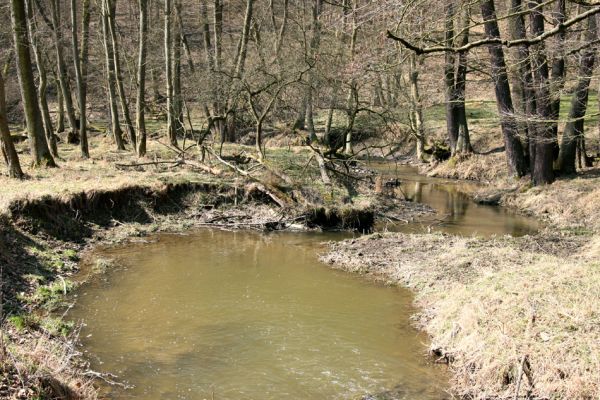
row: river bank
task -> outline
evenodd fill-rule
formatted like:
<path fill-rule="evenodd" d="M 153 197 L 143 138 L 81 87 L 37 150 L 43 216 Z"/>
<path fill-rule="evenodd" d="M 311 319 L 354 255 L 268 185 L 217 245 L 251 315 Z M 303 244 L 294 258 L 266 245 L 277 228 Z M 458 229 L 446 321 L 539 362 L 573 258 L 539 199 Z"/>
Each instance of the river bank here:
<path fill-rule="evenodd" d="M 442 362 L 448 363 L 453 376 L 452 392 L 461 397 L 480 399 L 530 398 L 539 399 L 594 399 L 600 397 L 600 363 L 596 356 L 600 351 L 600 318 L 597 312 L 600 289 L 600 271 L 597 260 L 600 249 L 598 191 L 600 181 L 597 170 L 591 169 L 576 178 L 560 179 L 552 185 L 532 188 L 525 179 L 514 181 L 496 173 L 502 154 L 480 155 L 423 168 L 432 176 L 476 180 L 485 185 L 469 193 L 478 201 L 501 204 L 544 220 L 547 226 L 538 233 L 519 238 L 507 237 L 478 238 L 433 234 L 410 234 L 396 233 L 376 234 L 333 244 L 321 259 L 335 267 L 394 284 L 409 286 L 416 294 L 416 303 L 421 311 L 415 320 L 432 338 L 432 353 Z"/>
<path fill-rule="evenodd" d="M 75 156 L 65 159 L 58 171 L 31 170 L 28 181 L 20 182 L 0 176 L 3 192 L 0 201 L 0 264 L 2 268 L 3 309 L 0 396 L 19 398 L 45 396 L 56 398 L 96 398 L 95 380 L 102 379 L 113 382 L 115 378 L 93 372 L 76 347 L 78 327 L 61 316 L 62 310 L 68 309 L 67 294 L 86 280 L 80 273 L 80 262 L 94 246 L 119 244 L 158 232 L 180 232 L 202 227 L 211 227 L 220 229 L 299 230 L 324 229 L 370 231 L 380 209 L 386 216 L 408 221 L 430 213 L 432 209 L 418 204 L 376 195 L 367 171 L 352 170 L 353 178 L 343 179 L 336 174 L 329 185 L 321 181 L 319 168 L 308 150 L 301 148 L 274 149 L 262 167 L 243 155 L 246 148 L 239 146 L 226 150 L 231 168 L 213 158 L 212 163 L 199 167 L 194 163 L 170 164 L 161 162 L 169 157 L 169 151 L 157 144 L 149 148 L 152 161 L 143 164 L 127 153 L 110 152 L 101 146 L 94 147 L 94 163 L 82 161 Z M 102 262 L 91 267 L 92 271 L 100 272 L 108 266 Z M 251 171 L 248 176 L 240 176 L 243 171 Z"/>

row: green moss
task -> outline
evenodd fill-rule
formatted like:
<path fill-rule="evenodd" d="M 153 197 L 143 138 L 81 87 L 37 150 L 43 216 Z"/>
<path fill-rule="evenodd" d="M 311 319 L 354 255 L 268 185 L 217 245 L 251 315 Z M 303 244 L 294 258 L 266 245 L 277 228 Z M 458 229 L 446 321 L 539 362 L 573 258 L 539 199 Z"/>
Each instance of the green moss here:
<path fill-rule="evenodd" d="M 78 261 L 79 259 L 79 257 L 78 252 L 72 249 L 68 249 L 63 251 L 63 255 L 67 257 L 69 260 L 74 261 Z"/>
<path fill-rule="evenodd" d="M 56 336 L 61 336 L 65 337 L 69 335 L 73 330 L 75 326 L 75 323 L 71 321 L 65 321 L 61 318 L 46 317 L 41 321 L 40 326 L 51 335 Z"/>
<path fill-rule="evenodd" d="M 18 331 L 22 331 L 28 327 L 27 316 L 20 315 L 16 315 L 8 318 L 8 322 L 12 324 L 17 330 Z"/>
<path fill-rule="evenodd" d="M 61 305 L 64 297 L 68 293 L 75 287 L 74 282 L 67 280 L 60 279 L 47 285 L 38 286 L 32 294 L 18 296 L 20 300 L 21 300 L 28 304 L 37 305 L 50 310 L 55 309 Z"/>

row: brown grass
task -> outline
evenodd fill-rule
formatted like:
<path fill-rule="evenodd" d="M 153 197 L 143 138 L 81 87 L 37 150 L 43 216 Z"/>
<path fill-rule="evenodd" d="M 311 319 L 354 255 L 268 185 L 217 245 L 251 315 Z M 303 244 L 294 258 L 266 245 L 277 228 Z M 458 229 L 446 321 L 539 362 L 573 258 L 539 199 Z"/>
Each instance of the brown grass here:
<path fill-rule="evenodd" d="M 394 283 L 405 284 L 415 290 L 417 303 L 421 310 L 419 323 L 432 337 L 432 349 L 437 349 L 452 361 L 450 367 L 453 373 L 452 387 L 455 394 L 478 399 L 511 399 L 515 396 L 524 357 L 530 367 L 532 382 L 523 374 L 518 394 L 522 398 L 529 392 L 533 398 L 572 399 L 600 399 L 600 315 L 596 293 L 600 293 L 600 241 L 597 237 L 587 244 L 583 238 L 554 235 L 542 235 L 537 237 L 485 239 L 430 235 L 385 234 L 332 244 L 330 252 L 323 257 L 325 261 L 347 270 L 364 273 Z"/>
<path fill-rule="evenodd" d="M 25 335 L 3 328 L 0 333 L 3 337 L 4 346 L 0 360 L 0 369 L 3 373 L 0 379 L 2 386 L 0 393 L 1 398 L 22 399 L 28 398 L 91 399 L 97 399 L 96 392 L 91 379 L 82 374 L 81 369 L 73 369 L 73 361 L 79 354 L 74 347 L 74 340 L 52 338 L 45 334 L 34 332 Z"/>

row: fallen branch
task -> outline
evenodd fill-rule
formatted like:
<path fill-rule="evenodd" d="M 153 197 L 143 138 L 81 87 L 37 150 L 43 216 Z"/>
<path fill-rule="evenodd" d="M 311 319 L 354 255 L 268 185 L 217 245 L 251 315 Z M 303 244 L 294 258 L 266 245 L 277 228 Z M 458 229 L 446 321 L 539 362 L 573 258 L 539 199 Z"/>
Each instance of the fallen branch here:
<path fill-rule="evenodd" d="M 115 164 L 116 167 L 123 168 L 137 167 L 142 166 L 153 165 L 168 164 L 181 165 L 185 163 L 183 160 L 174 160 L 170 161 L 155 161 L 139 163 L 123 164 Z"/>

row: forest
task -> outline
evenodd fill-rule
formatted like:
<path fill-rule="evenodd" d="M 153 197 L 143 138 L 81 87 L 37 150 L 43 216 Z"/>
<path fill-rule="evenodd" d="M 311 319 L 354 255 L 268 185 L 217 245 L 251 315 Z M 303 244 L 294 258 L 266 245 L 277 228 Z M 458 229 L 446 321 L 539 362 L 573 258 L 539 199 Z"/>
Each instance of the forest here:
<path fill-rule="evenodd" d="M 361 386 L 367 372 L 336 393 L 321 386 L 325 398 L 401 399 L 402 393 L 424 399 L 594 399 L 600 396 L 600 296 L 600 274 L 596 258 L 600 248 L 600 72 L 600 2 L 591 0 L 17 0 L 0 3 L 0 142 L 4 167 L 0 171 L 0 265 L 1 271 L 0 398 L 103 398 L 103 386 L 118 394 L 129 385 L 75 350 L 87 328 L 68 319 L 71 307 L 82 319 L 75 298 L 98 278 L 81 278 L 84 270 L 111 277 L 122 261 L 102 254 L 104 246 L 137 246 L 136 238 L 200 231 L 260 231 L 263 236 L 241 239 L 240 249 L 263 243 L 266 252 L 280 250 L 264 243 L 270 232 L 302 231 L 327 244 L 316 252 L 314 242 L 301 244 L 322 263 L 413 291 L 411 325 L 426 334 L 422 358 L 431 365 L 415 388 L 397 385 Z M 295 398 L 316 398 L 318 393 L 291 388 L 264 392 L 266 399 L 293 393 Z M 224 386 L 223 398 L 256 398 L 257 394 Z M 204 251 L 210 254 L 230 239 L 219 236 Z M 176 393 L 157 388 L 146 398 L 168 398 Z M 417 389 L 428 380 L 445 394 Z M 316 232 L 353 232 L 354 238 L 324 234 Z M 191 399 L 212 396 L 204 386 Z"/>

